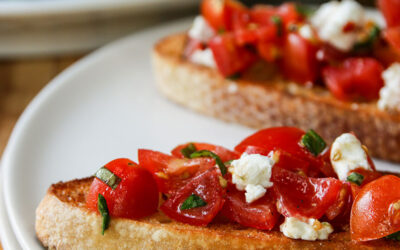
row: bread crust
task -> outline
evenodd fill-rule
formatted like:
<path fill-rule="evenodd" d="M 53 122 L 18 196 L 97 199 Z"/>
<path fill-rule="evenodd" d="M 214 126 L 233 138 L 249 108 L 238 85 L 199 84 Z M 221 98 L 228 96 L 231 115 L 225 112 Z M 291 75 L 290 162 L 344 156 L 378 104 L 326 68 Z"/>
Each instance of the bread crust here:
<path fill-rule="evenodd" d="M 260 63 L 236 81 L 227 80 L 215 69 L 192 63 L 182 56 L 186 41 L 186 33 L 180 33 L 162 39 L 154 46 L 153 55 L 153 66 L 158 88 L 166 97 L 184 106 L 204 114 L 216 117 L 225 121 L 239 123 L 257 129 L 275 126 L 294 126 L 306 130 L 311 128 L 315 130 L 330 143 L 339 135 L 345 132 L 353 131 L 368 148 L 372 156 L 392 161 L 400 162 L 400 114 L 393 114 L 379 110 L 375 103 L 354 103 L 342 102 L 336 99 L 325 89 L 321 87 L 310 88 L 286 81 L 281 78 L 274 66 Z"/>
<path fill-rule="evenodd" d="M 237 224 L 219 221 L 213 223 L 206 227 L 196 227 L 172 221 L 161 213 L 157 213 L 149 217 L 139 220 L 133 220 L 117 218 L 112 218 L 109 229 L 107 229 L 104 236 L 100 234 L 101 224 L 101 218 L 97 213 L 89 211 L 84 204 L 93 178 L 86 178 L 52 185 L 36 210 L 36 230 L 37 236 L 44 246 L 50 249 L 322 249 L 399 249 L 400 243 L 389 240 L 379 240 L 367 243 L 361 243 L 351 242 L 349 232 L 333 233 L 327 241 L 313 241 L 294 240 L 284 237 L 279 231 L 264 231 L 243 227 Z"/>

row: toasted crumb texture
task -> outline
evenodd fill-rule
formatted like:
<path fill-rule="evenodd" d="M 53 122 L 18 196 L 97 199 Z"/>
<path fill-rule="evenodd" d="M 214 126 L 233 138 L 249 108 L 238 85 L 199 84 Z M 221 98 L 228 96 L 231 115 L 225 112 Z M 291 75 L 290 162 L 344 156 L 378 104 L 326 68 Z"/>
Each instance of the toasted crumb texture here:
<path fill-rule="evenodd" d="M 273 249 L 399 249 L 400 243 L 389 240 L 380 240 L 362 244 L 351 241 L 348 232 L 333 233 L 327 241 L 310 241 L 294 240 L 284 237 L 279 231 L 264 231 L 243 227 L 239 225 L 220 221 L 214 223 L 206 227 L 196 227 L 172 221 L 160 213 L 140 220 L 133 220 L 112 218 L 110 226 L 106 231 L 105 236 L 101 235 L 101 217 L 96 213 L 89 211 L 85 205 L 85 198 L 93 178 L 87 178 L 63 183 L 62 182 L 52 185 L 36 210 L 36 230 L 37 236 L 44 246 L 50 249 L 175 249 Z"/>
<path fill-rule="evenodd" d="M 186 40 L 186 34 L 177 34 L 164 38 L 155 45 L 153 52 L 153 66 L 159 90 L 170 99 L 191 109 L 226 121 L 238 123 L 258 129 L 274 126 L 296 126 L 305 130 L 314 129 L 330 143 L 339 135 L 345 132 L 353 131 L 368 148 L 373 156 L 388 160 L 400 162 L 400 114 L 391 114 L 377 109 L 376 103 L 352 103 L 342 102 L 334 98 L 326 89 L 319 87 L 310 88 L 282 80 L 273 65 L 259 63 L 237 81 L 228 80 L 224 78 L 214 69 L 192 63 L 181 56 Z"/>

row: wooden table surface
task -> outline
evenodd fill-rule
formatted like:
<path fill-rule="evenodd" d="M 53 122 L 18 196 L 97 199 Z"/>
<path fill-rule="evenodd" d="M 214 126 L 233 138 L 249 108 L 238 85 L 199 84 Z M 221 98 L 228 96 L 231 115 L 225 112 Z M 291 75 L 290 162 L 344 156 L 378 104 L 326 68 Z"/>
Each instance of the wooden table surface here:
<path fill-rule="evenodd" d="M 77 60 L 83 56 L 81 55 L 77 56 L 74 56 L 47 58 L 24 60 L 0 61 L 0 156 L 2 156 L 10 134 L 17 120 L 25 108 L 37 93 L 54 77 Z M 0 250 L 2 249 L 1 244 L 0 245 Z"/>

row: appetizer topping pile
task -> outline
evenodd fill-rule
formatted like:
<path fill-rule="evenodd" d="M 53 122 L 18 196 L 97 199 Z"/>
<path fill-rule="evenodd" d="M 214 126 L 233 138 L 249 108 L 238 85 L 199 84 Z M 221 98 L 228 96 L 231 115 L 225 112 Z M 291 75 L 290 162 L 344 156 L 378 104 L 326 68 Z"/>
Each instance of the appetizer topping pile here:
<path fill-rule="evenodd" d="M 99 213 L 103 220 L 101 232 L 106 234 L 112 218 L 116 217 L 132 219 L 139 219 L 153 214 L 159 211 L 175 221 L 196 226 L 206 226 L 220 217 L 230 222 L 262 230 L 279 230 L 288 238 L 308 240 L 326 240 L 333 231 L 350 230 L 352 240 L 367 241 L 381 238 L 396 239 L 400 238 L 400 178 L 392 175 L 383 176 L 377 171 L 366 149 L 353 133 L 347 133 L 339 136 L 330 148 L 314 130 L 305 131 L 292 127 L 276 127 L 261 130 L 243 140 L 235 147 L 233 151 L 220 146 L 204 143 L 188 143 L 177 146 L 168 154 L 145 149 L 138 149 L 138 164 L 128 159 L 116 159 L 101 167 L 96 173 L 87 198 L 87 207 L 91 210 Z"/>
<path fill-rule="evenodd" d="M 315 9 L 292 3 L 285 3 L 279 6 L 259 5 L 249 8 L 234 0 L 203 0 L 201 6 L 201 16 L 196 17 L 192 26 L 188 33 L 188 39 L 184 54 L 192 62 L 215 68 L 226 78 L 235 79 L 253 68 L 258 68 L 262 64 L 272 65 L 278 69 L 283 77 L 291 81 L 308 86 L 319 85 L 325 86 L 335 98 L 343 101 L 370 102 L 378 100 L 378 109 L 394 112 L 400 112 L 400 19 L 398 13 L 400 2 L 396 0 L 378 0 L 377 4 L 381 12 L 368 10 L 353 0 L 333 1 L 326 3 Z"/>

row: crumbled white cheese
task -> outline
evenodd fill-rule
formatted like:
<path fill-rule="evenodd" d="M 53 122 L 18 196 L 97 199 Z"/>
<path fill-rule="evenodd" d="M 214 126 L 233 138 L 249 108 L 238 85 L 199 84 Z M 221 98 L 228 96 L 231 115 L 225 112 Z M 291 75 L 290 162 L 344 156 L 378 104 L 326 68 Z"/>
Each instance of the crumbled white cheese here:
<path fill-rule="evenodd" d="M 214 30 L 212 29 L 205 19 L 201 16 L 197 16 L 194 20 L 193 24 L 191 28 L 188 33 L 189 37 L 199 40 L 203 42 L 208 42 L 215 34 Z"/>
<path fill-rule="evenodd" d="M 346 180 L 348 175 L 350 171 L 359 168 L 373 171 L 368 161 L 367 152 L 363 148 L 361 143 L 352 133 L 346 133 L 336 138 L 332 145 L 330 154 L 330 158 L 332 165 L 340 180 Z"/>
<path fill-rule="evenodd" d="M 382 73 L 382 77 L 384 81 L 384 87 L 380 91 L 380 97 L 377 104 L 379 109 L 384 110 L 388 110 L 400 112 L 400 63 L 394 63 L 387 69 Z"/>
<path fill-rule="evenodd" d="M 191 62 L 203 65 L 214 68 L 216 68 L 216 64 L 214 58 L 214 56 L 210 48 L 207 48 L 203 50 L 198 49 L 191 54 L 189 59 Z"/>
<path fill-rule="evenodd" d="M 311 40 L 315 40 L 315 38 L 312 26 L 308 24 L 304 24 L 306 25 L 302 25 L 299 29 L 299 33 L 301 37 L 302 36 L 304 39 Z"/>
<path fill-rule="evenodd" d="M 334 231 L 332 226 L 327 222 L 322 222 L 322 223 L 315 219 L 307 219 L 304 221 L 298 219 L 294 217 L 286 217 L 284 222 L 280 226 L 280 230 L 286 237 L 294 239 L 299 239 L 312 241 L 319 240 L 327 240 L 330 234 Z"/>
<path fill-rule="evenodd" d="M 353 0 L 345 0 L 340 2 L 332 1 L 321 5 L 321 6 L 311 18 L 311 23 L 317 30 L 317 32 L 321 40 L 329 43 L 338 49 L 344 51 L 350 51 L 359 38 L 359 34 L 357 30 L 344 32 L 343 28 L 349 23 L 353 23 L 356 27 L 364 27 L 366 21 L 364 8 L 360 4 Z"/>
<path fill-rule="evenodd" d="M 237 190 L 245 191 L 246 202 L 250 203 L 257 199 L 261 198 L 266 192 L 266 189 L 273 186 L 273 184 L 270 180 L 271 178 L 272 168 L 275 163 L 274 156 L 274 152 L 271 152 L 268 156 L 264 156 L 259 154 L 251 154 L 243 153 L 240 159 L 232 161 L 231 166 L 229 170 L 232 174 L 232 181 L 236 186 Z"/>

